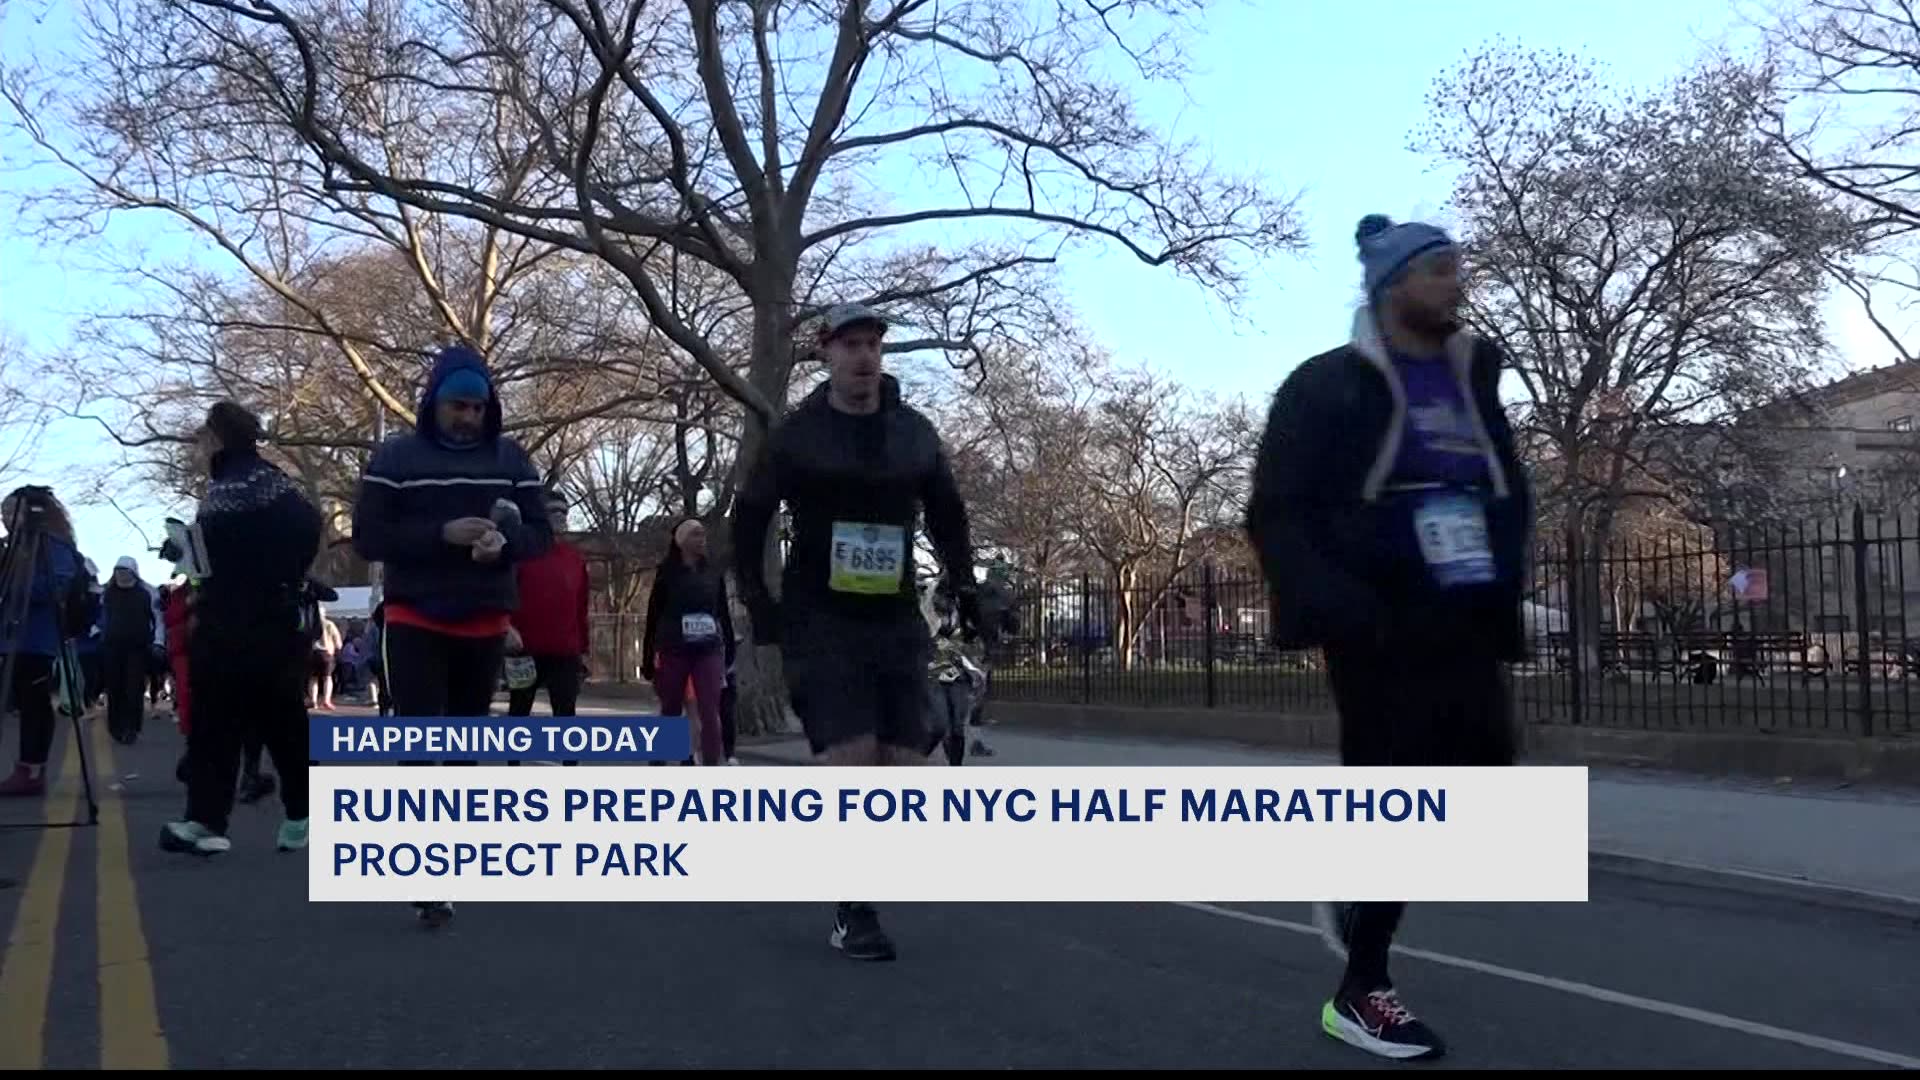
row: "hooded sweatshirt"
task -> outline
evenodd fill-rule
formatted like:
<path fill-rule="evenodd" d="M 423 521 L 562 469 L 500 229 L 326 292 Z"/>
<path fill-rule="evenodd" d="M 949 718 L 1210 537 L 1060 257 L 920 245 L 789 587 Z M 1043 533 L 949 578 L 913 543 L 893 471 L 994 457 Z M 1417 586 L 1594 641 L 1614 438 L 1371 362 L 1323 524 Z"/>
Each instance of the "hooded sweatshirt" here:
<path fill-rule="evenodd" d="M 116 649 L 146 649 L 154 640 L 154 599 L 136 573 L 132 583 L 124 587 L 119 584 L 117 574 L 109 580 L 104 592 L 105 620 L 105 646 Z M 115 569 L 134 569 L 126 565 L 132 560 L 123 560 Z"/>
<path fill-rule="evenodd" d="M 765 448 L 736 501 L 731 531 L 742 598 L 755 614 L 767 609 L 769 593 L 763 569 L 768 527 L 783 501 L 792 515 L 792 545 L 784 568 L 782 596 L 787 609 L 822 606 L 852 618 L 920 619 L 912 540 L 924 506 L 927 531 L 949 580 L 973 586 L 974 578 L 967 515 L 944 448 L 932 422 L 902 401 L 898 381 L 883 375 L 880 410 L 870 415 L 851 415 L 832 408 L 824 382 L 769 433 Z"/>
<path fill-rule="evenodd" d="M 419 404 L 416 431 L 389 439 L 375 454 L 362 477 L 354 510 L 354 547 L 363 558 L 384 564 L 384 598 L 391 606 L 388 617 L 397 624 L 416 614 L 436 627 L 481 626 L 493 633 L 505 632 L 506 618 L 518 605 L 515 564 L 538 556 L 553 543 L 541 479 L 520 444 L 503 434 L 503 412 L 483 359 L 471 349 L 456 345 L 439 353 Z M 482 438 L 467 447 L 449 442 L 438 429 L 434 409 L 443 383 L 457 371 L 475 372 L 489 383 Z M 490 564 L 474 561 L 470 548 L 447 543 L 441 535 L 445 523 L 463 517 L 490 518 L 499 499 L 517 506 L 518 520 L 495 520 L 507 541 L 500 558 Z"/>

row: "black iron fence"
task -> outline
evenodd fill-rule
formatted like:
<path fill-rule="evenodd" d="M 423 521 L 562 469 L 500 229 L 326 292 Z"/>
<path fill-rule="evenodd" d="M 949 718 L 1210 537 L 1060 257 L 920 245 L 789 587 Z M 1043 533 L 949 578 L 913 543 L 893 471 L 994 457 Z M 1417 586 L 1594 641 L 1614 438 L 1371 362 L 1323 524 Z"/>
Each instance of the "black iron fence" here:
<path fill-rule="evenodd" d="M 1665 530 L 1656 536 L 1613 537 L 1601 544 L 1558 536 L 1535 552 L 1523 611 L 1533 657 L 1513 671 L 1517 707 L 1529 722 L 1648 729 L 1783 731 L 1884 735 L 1920 732 L 1920 519 L 1871 518 L 1857 511 L 1849 518 L 1774 529 Z M 1201 566 L 1170 580 L 1149 580 L 1124 589 L 1093 575 L 1025 585 L 1014 598 L 1019 630 L 1000 642 L 993 657 L 993 695 L 1002 701 L 1310 713 L 1333 709 L 1320 655 L 1271 648 L 1265 583 L 1254 575 Z M 591 661 L 598 678 L 638 681 L 642 624 L 638 616 L 595 615 Z"/>
<path fill-rule="evenodd" d="M 1523 615 L 1533 656 L 1513 672 L 1517 706 L 1528 721 L 1633 728 L 1782 730 L 1895 735 L 1920 731 L 1915 709 L 1920 683 L 1920 520 L 1870 519 L 1857 512 L 1851 520 L 1766 530 L 1667 530 L 1656 538 L 1626 537 L 1595 545 L 1565 536 L 1535 553 Z M 994 670 L 996 696 L 1020 701 L 1312 712 L 1332 709 L 1319 654 L 1282 653 L 1267 645 L 1268 617 L 1264 582 L 1203 567 L 1172 580 L 1124 590 L 1090 576 L 1029 589 L 1020 599 L 1021 632 L 1001 645 Z"/>

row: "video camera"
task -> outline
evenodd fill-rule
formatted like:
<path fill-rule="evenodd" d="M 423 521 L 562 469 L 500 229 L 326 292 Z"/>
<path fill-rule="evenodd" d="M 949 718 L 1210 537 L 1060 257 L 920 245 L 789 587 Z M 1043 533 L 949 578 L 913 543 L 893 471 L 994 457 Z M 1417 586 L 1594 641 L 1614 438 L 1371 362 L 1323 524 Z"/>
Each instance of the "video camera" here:
<path fill-rule="evenodd" d="M 50 488 L 36 485 L 26 485 L 7 496 L 14 502 L 5 525 L 8 535 L 25 535 L 38 532 L 42 527 L 48 513 L 54 505 L 54 494 Z"/>

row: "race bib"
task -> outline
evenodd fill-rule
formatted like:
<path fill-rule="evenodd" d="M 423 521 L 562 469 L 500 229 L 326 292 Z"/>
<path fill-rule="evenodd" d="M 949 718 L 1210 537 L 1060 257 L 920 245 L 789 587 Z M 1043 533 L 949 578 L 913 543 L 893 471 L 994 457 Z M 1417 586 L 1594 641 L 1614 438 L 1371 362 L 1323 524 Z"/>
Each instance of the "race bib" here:
<path fill-rule="evenodd" d="M 691 644 L 705 643 L 716 639 L 719 635 L 717 620 L 713 615 L 701 613 L 683 615 L 681 619 L 681 636 L 684 643 Z"/>
<path fill-rule="evenodd" d="M 833 591 L 867 595 L 886 595 L 899 592 L 901 588 L 906 542 L 905 531 L 902 527 L 838 522 L 833 527 L 829 586 Z"/>
<path fill-rule="evenodd" d="M 534 685 L 537 680 L 537 667 L 533 657 L 525 655 L 506 656 L 504 663 L 507 685 L 512 689 L 525 689 Z"/>
<path fill-rule="evenodd" d="M 1424 559 L 1437 584 L 1444 588 L 1488 583 L 1494 580 L 1495 569 L 1484 511 L 1478 501 L 1459 495 L 1450 494 L 1428 497 L 1414 509 L 1414 527 Z"/>

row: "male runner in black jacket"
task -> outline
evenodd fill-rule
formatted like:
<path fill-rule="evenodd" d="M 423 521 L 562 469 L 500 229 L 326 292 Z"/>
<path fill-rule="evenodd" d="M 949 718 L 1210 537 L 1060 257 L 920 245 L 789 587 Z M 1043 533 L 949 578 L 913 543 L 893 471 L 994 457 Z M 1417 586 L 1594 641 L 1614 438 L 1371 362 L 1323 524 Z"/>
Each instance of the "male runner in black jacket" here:
<path fill-rule="evenodd" d="M 840 305 L 827 312 L 821 342 L 830 377 L 773 428 L 736 501 L 732 525 L 737 577 L 757 644 L 779 644 L 791 701 L 816 755 L 829 765 L 926 764 L 925 680 L 932 638 L 919 606 L 913 562 L 913 536 L 921 509 L 965 626 L 978 627 L 979 611 L 966 512 L 938 433 L 926 417 L 902 401 L 898 382 L 881 371 L 885 317 L 861 305 Z M 829 942 L 855 959 L 891 960 L 895 951 L 869 904 L 842 903 Z M 777 609 L 763 573 L 768 529 L 782 501 L 792 515 L 792 539 Z"/>

